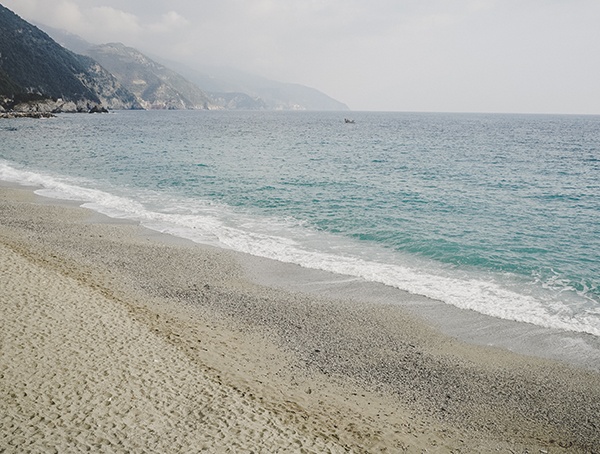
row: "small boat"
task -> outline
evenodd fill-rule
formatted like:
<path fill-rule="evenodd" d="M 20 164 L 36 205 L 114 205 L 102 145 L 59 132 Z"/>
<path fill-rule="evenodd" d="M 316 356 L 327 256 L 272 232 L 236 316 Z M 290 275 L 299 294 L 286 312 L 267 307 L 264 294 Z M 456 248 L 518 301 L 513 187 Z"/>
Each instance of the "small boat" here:
<path fill-rule="evenodd" d="M 346 122 L 344 123 L 353 124 L 356 122 L 352 119 L 345 118 L 344 120 Z"/>

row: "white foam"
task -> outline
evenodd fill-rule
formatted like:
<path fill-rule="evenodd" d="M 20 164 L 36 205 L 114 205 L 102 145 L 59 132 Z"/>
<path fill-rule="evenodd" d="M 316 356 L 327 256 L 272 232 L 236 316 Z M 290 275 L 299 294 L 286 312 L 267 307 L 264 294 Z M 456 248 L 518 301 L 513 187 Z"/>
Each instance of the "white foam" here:
<path fill-rule="evenodd" d="M 292 244 L 287 240 L 280 242 L 278 238 L 240 232 L 226 232 L 221 232 L 220 240 L 233 249 L 259 256 L 316 269 L 362 278 L 368 281 L 377 282 L 448 303 L 460 308 L 473 310 L 488 315 L 505 319 L 531 323 L 541 326 L 588 333 L 600 336 L 600 316 L 594 311 L 582 311 L 575 314 L 559 300 L 552 301 L 549 295 L 534 296 L 512 290 L 503 285 L 491 276 L 474 278 L 470 278 L 462 273 L 449 271 L 431 264 L 421 268 L 401 265 L 399 258 L 392 263 L 385 263 L 367 260 L 357 257 L 303 249 L 302 245 Z"/>
<path fill-rule="evenodd" d="M 7 182 L 16 183 L 27 186 L 43 186 L 48 179 L 48 178 L 42 175 L 14 168 L 4 161 L 0 160 L 0 179 Z"/>
<path fill-rule="evenodd" d="M 437 263 L 421 261 L 373 248 L 369 249 L 364 244 L 314 231 L 292 220 L 260 218 L 233 211 L 228 207 L 190 199 L 167 199 L 165 194 L 128 190 L 128 196 L 115 195 L 116 189 L 102 190 L 83 186 L 93 186 L 96 182 L 40 174 L 11 167 L 8 163 L 0 161 L 0 180 L 41 187 L 36 193 L 50 197 L 84 202 L 83 206 L 111 217 L 131 219 L 153 230 L 262 257 L 359 278 L 384 284 L 488 315 L 552 328 L 589 333 L 600 337 L 600 311 L 595 307 L 574 309 L 554 293 L 540 285 L 533 291 L 515 277 L 485 275 L 445 268 Z"/>

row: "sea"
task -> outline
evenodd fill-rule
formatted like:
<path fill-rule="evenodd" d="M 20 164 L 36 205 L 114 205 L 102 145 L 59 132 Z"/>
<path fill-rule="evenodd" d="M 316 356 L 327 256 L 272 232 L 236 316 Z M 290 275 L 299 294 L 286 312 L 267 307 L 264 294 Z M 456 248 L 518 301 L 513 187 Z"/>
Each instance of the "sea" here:
<path fill-rule="evenodd" d="M 118 111 L 107 114 L 62 114 L 50 119 L 15 119 L 0 121 L 0 180 L 34 186 L 42 196 L 78 201 L 88 208 L 112 217 L 136 221 L 148 228 L 198 242 L 390 286 L 493 317 L 600 337 L 600 116 L 442 113 L 190 111 Z M 343 121 L 350 115 L 354 123 Z"/>

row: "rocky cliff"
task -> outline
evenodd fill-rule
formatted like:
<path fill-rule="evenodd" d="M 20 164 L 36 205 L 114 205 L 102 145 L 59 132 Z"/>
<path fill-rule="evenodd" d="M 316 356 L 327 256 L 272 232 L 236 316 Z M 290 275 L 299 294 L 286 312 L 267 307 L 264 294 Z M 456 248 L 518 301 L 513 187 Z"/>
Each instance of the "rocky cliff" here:
<path fill-rule="evenodd" d="M 115 74 L 132 91 L 133 87 L 125 82 L 126 78 L 133 79 L 128 72 L 132 70 L 122 67 L 127 63 L 136 65 L 141 64 L 137 71 L 143 76 L 139 80 L 161 79 L 164 84 L 171 84 L 170 80 L 177 80 L 183 76 L 188 84 L 192 83 L 204 93 L 209 99 L 207 106 L 212 109 L 217 108 L 231 110 L 239 109 L 246 110 L 331 110 L 340 111 L 349 110 L 348 106 L 315 89 L 301 85 L 279 82 L 233 69 L 204 66 L 201 61 L 189 62 L 179 62 L 167 60 L 154 56 L 150 58 L 131 48 L 127 48 L 121 44 L 113 44 L 97 46 L 71 33 L 44 25 L 37 24 L 65 47 L 80 54 L 89 55 L 98 60 L 107 69 Z M 154 72 L 159 66 L 176 71 L 178 77 L 172 78 L 162 69 L 153 75 L 145 74 Z M 175 88 L 184 98 L 188 98 L 188 87 Z M 192 104 L 204 106 L 202 98 L 198 101 L 189 100 Z M 138 86 L 139 95 L 143 95 L 143 90 Z M 144 105 L 149 106 L 152 101 L 146 100 Z"/>
<path fill-rule="evenodd" d="M 95 111 L 105 109 L 233 109 L 256 110 L 348 110 L 347 106 L 314 89 L 302 85 L 282 83 L 238 71 L 210 68 L 194 70 L 184 65 L 169 62 L 168 66 L 178 69 L 178 73 L 132 48 L 119 43 L 93 45 L 74 35 L 41 25 L 58 41 L 72 49 L 67 50 L 41 30 L 0 5 L 0 111 L 40 112 Z"/>
<path fill-rule="evenodd" d="M 115 76 L 120 83 L 136 96 L 141 105 L 146 109 L 206 109 L 217 108 L 211 98 L 196 86 L 177 73 L 151 59 L 134 48 L 126 46 L 120 43 L 111 43 L 91 47 L 86 53 Z"/>
<path fill-rule="evenodd" d="M 99 106 L 104 106 L 116 109 L 130 109 L 141 108 L 135 97 L 120 85 L 112 75 L 90 59 L 76 54 L 62 47 L 41 30 L 25 21 L 0 4 L 0 110 L 43 111 L 88 111 Z"/>

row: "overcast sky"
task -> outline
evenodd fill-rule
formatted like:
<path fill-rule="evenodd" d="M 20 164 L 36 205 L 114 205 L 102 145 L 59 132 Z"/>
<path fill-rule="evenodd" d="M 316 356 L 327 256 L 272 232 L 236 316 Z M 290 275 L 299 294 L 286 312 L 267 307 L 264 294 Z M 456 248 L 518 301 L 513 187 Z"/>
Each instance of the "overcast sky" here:
<path fill-rule="evenodd" d="M 600 114 L 600 0 L 77 0 L 0 0 L 2 4 L 25 19 L 64 29 L 95 43 L 119 41 L 142 51 L 185 62 L 192 67 L 197 63 L 232 67 L 280 81 L 298 83 L 316 88 L 357 110 L 471 112 L 562 113 Z"/>

